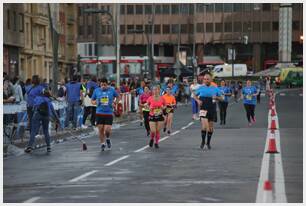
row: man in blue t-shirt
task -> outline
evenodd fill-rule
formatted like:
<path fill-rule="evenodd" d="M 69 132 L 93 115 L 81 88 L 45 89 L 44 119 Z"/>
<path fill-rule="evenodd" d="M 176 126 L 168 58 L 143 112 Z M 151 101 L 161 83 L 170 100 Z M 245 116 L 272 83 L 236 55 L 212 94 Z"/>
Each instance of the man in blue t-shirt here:
<path fill-rule="evenodd" d="M 205 143 L 206 133 L 208 138 L 207 145 L 206 143 L 208 149 L 212 149 L 210 143 L 213 132 L 213 122 L 215 121 L 217 113 L 216 110 L 216 101 L 218 100 L 222 101 L 223 99 L 221 96 L 221 92 L 219 88 L 212 85 L 211 84 L 212 78 L 210 74 L 205 74 L 203 79 L 204 81 L 204 85 L 202 85 L 195 91 L 195 95 L 194 97 L 195 99 L 198 103 L 200 107 L 200 114 L 199 114 L 201 121 L 201 126 L 202 132 L 201 130 L 202 141 L 200 147 L 202 149 L 204 149 Z"/>
<path fill-rule="evenodd" d="M 251 81 L 249 80 L 247 80 L 246 85 L 247 86 L 243 87 L 242 92 L 243 103 L 246 111 L 247 119 L 250 127 L 251 126 L 253 122 L 254 124 L 256 121 L 255 116 L 256 98 L 257 94 L 258 96 L 258 92 L 255 86 L 252 86 Z"/>
<path fill-rule="evenodd" d="M 224 99 L 223 101 L 219 101 L 220 118 L 220 125 L 225 125 L 226 123 L 226 115 L 228 104 L 229 98 L 232 94 L 232 93 L 231 89 L 227 86 L 224 80 L 221 80 L 221 82 L 219 88 Z"/>
<path fill-rule="evenodd" d="M 101 147 L 101 150 L 104 151 L 106 147 L 105 143 L 105 139 L 106 141 L 107 146 L 110 150 L 111 146 L 111 143 L 110 136 L 112 128 L 113 118 L 113 103 L 115 98 L 118 104 L 118 94 L 113 88 L 108 86 L 108 82 L 106 78 L 101 79 L 101 87 L 95 89 L 91 98 L 92 104 L 96 105 L 97 106 L 96 111 L 96 124 L 98 128 Z"/>
<path fill-rule="evenodd" d="M 67 120 L 66 125 L 68 127 L 70 120 L 72 123 L 74 130 L 77 126 L 78 119 L 77 119 L 81 109 L 81 99 L 83 95 L 82 92 L 82 85 L 79 81 L 78 83 L 78 76 L 76 75 L 74 75 L 72 81 L 71 81 L 65 85 L 66 89 L 66 96 L 68 104 Z"/>

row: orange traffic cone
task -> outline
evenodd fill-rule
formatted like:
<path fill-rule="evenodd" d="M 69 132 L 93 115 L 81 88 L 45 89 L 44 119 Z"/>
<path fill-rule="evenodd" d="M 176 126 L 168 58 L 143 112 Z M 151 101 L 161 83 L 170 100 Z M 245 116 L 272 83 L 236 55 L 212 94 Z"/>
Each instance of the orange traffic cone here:
<path fill-rule="evenodd" d="M 275 116 L 276 115 L 275 110 L 273 107 L 271 111 L 271 116 Z"/>
<path fill-rule="evenodd" d="M 268 151 L 265 153 L 278 153 L 277 148 L 276 150 L 276 145 L 275 138 L 270 138 L 269 141 Z"/>
<path fill-rule="evenodd" d="M 271 121 L 271 124 L 270 129 L 272 130 L 276 130 L 277 128 L 276 127 L 276 123 L 274 119 Z"/>
<path fill-rule="evenodd" d="M 264 182 L 264 190 L 272 190 L 272 186 L 271 182 L 267 180 L 267 181 Z"/>

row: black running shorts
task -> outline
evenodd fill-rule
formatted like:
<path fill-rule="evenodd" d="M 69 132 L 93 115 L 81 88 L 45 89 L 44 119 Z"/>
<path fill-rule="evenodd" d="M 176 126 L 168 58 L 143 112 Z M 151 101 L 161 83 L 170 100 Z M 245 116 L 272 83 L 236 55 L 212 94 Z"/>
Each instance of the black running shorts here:
<path fill-rule="evenodd" d="M 149 121 L 154 122 L 164 121 L 164 119 L 163 115 L 153 116 L 150 115 L 149 117 Z"/>
<path fill-rule="evenodd" d="M 96 114 L 96 124 L 99 125 L 112 125 L 113 121 L 113 116 L 111 115 L 100 115 Z"/>

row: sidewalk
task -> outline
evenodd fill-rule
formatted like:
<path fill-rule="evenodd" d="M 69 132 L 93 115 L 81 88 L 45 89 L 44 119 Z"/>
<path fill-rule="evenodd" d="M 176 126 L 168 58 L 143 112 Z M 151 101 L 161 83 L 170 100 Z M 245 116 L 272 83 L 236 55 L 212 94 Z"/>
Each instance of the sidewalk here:
<path fill-rule="evenodd" d="M 64 141 L 66 141 L 76 136 L 82 138 L 92 135 L 96 133 L 94 129 L 94 127 L 89 127 L 85 129 L 83 129 L 79 128 L 75 130 L 67 128 L 62 131 L 60 131 L 56 132 L 53 128 L 51 131 L 50 138 L 51 136 L 51 145 L 54 144 L 60 143 Z M 26 132 L 25 135 L 22 139 L 15 140 L 13 144 L 4 144 L 3 147 L 3 155 L 4 157 L 13 156 L 18 156 L 24 153 L 23 151 L 27 144 L 29 139 L 29 132 Z M 118 118 L 114 117 L 113 129 L 119 129 L 121 124 L 132 121 L 137 120 L 139 117 L 138 113 L 134 112 L 132 112 L 128 114 Z M 44 135 L 38 135 L 35 140 L 35 149 L 45 147 L 45 144 Z"/>

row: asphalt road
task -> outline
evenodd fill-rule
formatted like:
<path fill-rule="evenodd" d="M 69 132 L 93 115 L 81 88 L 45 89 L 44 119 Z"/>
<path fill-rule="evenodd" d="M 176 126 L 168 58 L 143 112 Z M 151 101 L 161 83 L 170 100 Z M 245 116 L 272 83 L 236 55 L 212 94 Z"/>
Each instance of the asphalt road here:
<path fill-rule="evenodd" d="M 197 203 L 210 203 L 255 202 L 262 160 L 266 141 L 268 124 L 268 97 L 262 97 L 262 102 L 256 106 L 256 114 L 257 122 L 252 126 L 248 127 L 242 102 L 231 104 L 228 109 L 227 126 L 220 126 L 218 122 L 212 138 L 212 150 L 200 150 L 200 121 L 191 121 L 191 105 L 179 107 L 175 113 L 174 127 L 171 135 L 162 134 L 159 149 L 150 148 L 146 146 L 149 139 L 145 135 L 145 129 L 139 126 L 139 122 L 131 122 L 113 132 L 112 137 L 113 147 L 111 151 L 100 152 L 97 135 L 85 139 L 89 150 L 82 151 L 80 142 L 72 140 L 53 146 L 51 154 L 46 154 L 45 148 L 36 151 L 29 155 L 28 154 L 3 160 L 3 201 L 7 203 L 16 202 L 39 202 L 48 203 L 61 202 L 65 203 L 82 202 L 94 203 L 99 202 L 121 203 L 140 202 L 155 203 L 159 202 L 172 203 L 184 202 Z M 302 142 L 303 124 L 302 100 L 301 91 L 290 91 L 276 97 L 276 105 L 280 128 L 281 155 L 283 164 L 287 202 L 302 202 L 303 190 L 303 146 Z"/>

